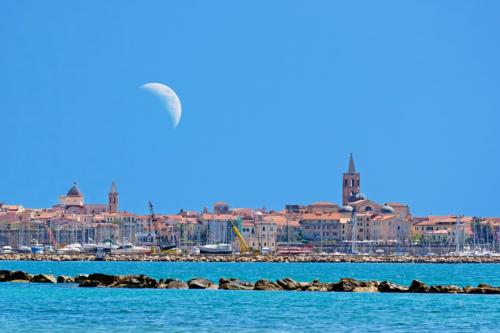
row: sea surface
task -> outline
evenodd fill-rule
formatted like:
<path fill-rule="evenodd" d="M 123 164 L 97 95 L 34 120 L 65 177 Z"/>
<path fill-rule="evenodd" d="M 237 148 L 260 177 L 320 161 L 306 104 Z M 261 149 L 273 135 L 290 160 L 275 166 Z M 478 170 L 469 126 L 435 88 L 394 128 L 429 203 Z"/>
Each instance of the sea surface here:
<path fill-rule="evenodd" d="M 0 283 L 0 332 L 223 332 L 286 332 L 290 331 L 317 332 L 500 332 L 500 296 L 491 295 L 404 294 L 281 292 L 194 290 L 164 290 L 79 288 L 73 284 L 56 284 Z M 481 282 L 500 286 L 500 264 L 399 264 L 303 263 L 177 263 L 135 262 L 56 262 L 0 261 L 0 269 L 21 270 L 31 273 L 45 273 L 74 276 L 81 273 L 144 274 L 157 278 L 171 277 L 186 280 L 193 277 L 204 277 L 216 281 L 221 277 L 233 277 L 253 281 L 263 278 L 274 279 L 288 276 L 301 281 L 316 279 L 328 282 L 344 277 L 363 279 L 387 280 L 408 285 L 412 279 L 419 279 L 430 284 L 476 285 Z"/>

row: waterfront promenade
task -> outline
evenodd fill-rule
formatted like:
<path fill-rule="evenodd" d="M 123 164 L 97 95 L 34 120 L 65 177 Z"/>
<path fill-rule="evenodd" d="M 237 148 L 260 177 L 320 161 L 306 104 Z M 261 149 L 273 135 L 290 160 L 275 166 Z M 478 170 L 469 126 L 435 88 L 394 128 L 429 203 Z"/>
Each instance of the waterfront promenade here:
<path fill-rule="evenodd" d="M 408 256 L 386 255 L 382 256 L 370 255 L 258 255 L 184 255 L 162 254 L 113 254 L 105 257 L 104 261 L 134 261 L 157 262 L 248 262 L 246 263 L 259 262 L 294 263 L 437 263 L 435 264 L 444 263 L 500 263 L 500 256 Z M 0 261 L 5 260 L 28 261 L 96 261 L 95 255 L 89 254 L 0 254 Z"/>

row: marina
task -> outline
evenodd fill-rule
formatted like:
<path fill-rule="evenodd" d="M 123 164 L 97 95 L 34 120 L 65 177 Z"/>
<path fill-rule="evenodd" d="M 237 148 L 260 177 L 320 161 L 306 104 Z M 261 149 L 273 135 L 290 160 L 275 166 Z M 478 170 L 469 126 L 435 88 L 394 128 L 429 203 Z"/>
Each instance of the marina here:
<path fill-rule="evenodd" d="M 435 332 L 437 326 L 442 331 L 496 331 L 496 324 L 500 317 L 500 297 L 496 295 L 379 293 L 303 292 L 270 291 L 266 292 L 212 290 L 81 288 L 71 283 L 0 283 L 0 293 L 16 305 L 16 311 L 5 312 L 0 319 L 3 328 L 11 332 L 31 331 L 42 332 L 49 330 L 53 332 L 84 331 L 91 329 L 98 332 L 132 330 L 147 330 L 153 332 L 173 330 L 181 324 L 185 332 L 232 330 L 236 320 L 240 330 L 251 332 L 296 330 L 321 333 L 327 328 L 341 333 L 361 330 L 404 331 L 418 327 L 420 332 Z M 19 270 L 35 274 L 47 274 L 73 276 L 98 272 L 109 274 L 145 274 L 156 279 L 174 278 L 185 281 L 202 276 L 217 283 L 221 277 L 233 277 L 253 282 L 263 278 L 273 281 L 288 276 L 298 281 L 336 281 L 347 276 L 362 280 L 386 280 L 409 286 L 414 278 L 430 284 L 466 286 L 482 282 L 492 285 L 500 285 L 500 265 L 492 264 L 473 265 L 465 264 L 434 265 L 430 264 L 367 264 L 339 263 L 335 264 L 315 263 L 199 263 L 177 262 L 166 263 L 148 262 L 98 262 L 2 261 L 0 269 Z M 355 316 L 362 312 L 364 316 Z"/>

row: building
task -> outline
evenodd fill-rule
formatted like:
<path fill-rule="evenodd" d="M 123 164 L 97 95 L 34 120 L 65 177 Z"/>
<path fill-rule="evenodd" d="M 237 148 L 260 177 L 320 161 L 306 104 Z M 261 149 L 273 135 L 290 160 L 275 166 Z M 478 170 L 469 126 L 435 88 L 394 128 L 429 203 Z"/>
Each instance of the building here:
<path fill-rule="evenodd" d="M 299 224 L 301 226 L 302 238 L 307 241 L 329 243 L 347 240 L 350 233 L 347 226 L 351 218 L 351 214 L 335 213 L 324 214 L 320 213 L 307 213 L 309 214 L 304 214 L 300 217 Z"/>
<path fill-rule="evenodd" d="M 459 225 L 457 222 L 458 216 L 449 215 L 447 216 L 431 216 L 420 218 L 415 218 L 412 230 L 413 236 L 418 240 L 425 243 L 446 244 L 456 244 L 456 242 L 462 243 L 464 242 L 473 235 L 472 227 L 473 217 L 461 217 Z"/>
<path fill-rule="evenodd" d="M 351 152 L 349 160 L 349 164 L 347 172 L 343 174 L 342 195 L 342 205 L 345 206 L 349 204 L 350 202 L 358 200 L 364 197 L 360 191 L 361 184 L 360 183 L 360 174 L 356 171 L 353 156 Z"/>
<path fill-rule="evenodd" d="M 58 205 L 54 206 L 54 208 L 62 210 L 65 214 L 99 214 L 107 212 L 114 213 L 118 212 L 118 194 L 115 182 L 112 182 L 111 189 L 108 195 L 108 204 L 86 204 L 84 196 L 75 182 L 65 196 L 60 196 Z"/>

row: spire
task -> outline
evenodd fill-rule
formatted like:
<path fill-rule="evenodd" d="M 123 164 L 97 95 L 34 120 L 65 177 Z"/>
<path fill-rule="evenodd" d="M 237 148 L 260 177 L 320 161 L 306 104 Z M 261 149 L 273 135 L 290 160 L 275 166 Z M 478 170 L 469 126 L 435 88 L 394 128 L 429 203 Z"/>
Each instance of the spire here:
<path fill-rule="evenodd" d="M 114 181 L 113 180 L 111 187 L 110 193 L 117 193 L 116 185 Z"/>
<path fill-rule="evenodd" d="M 350 157 L 349 164 L 348 173 L 356 173 L 356 171 L 353 158 L 353 154 L 351 153 L 350 152 Z"/>

